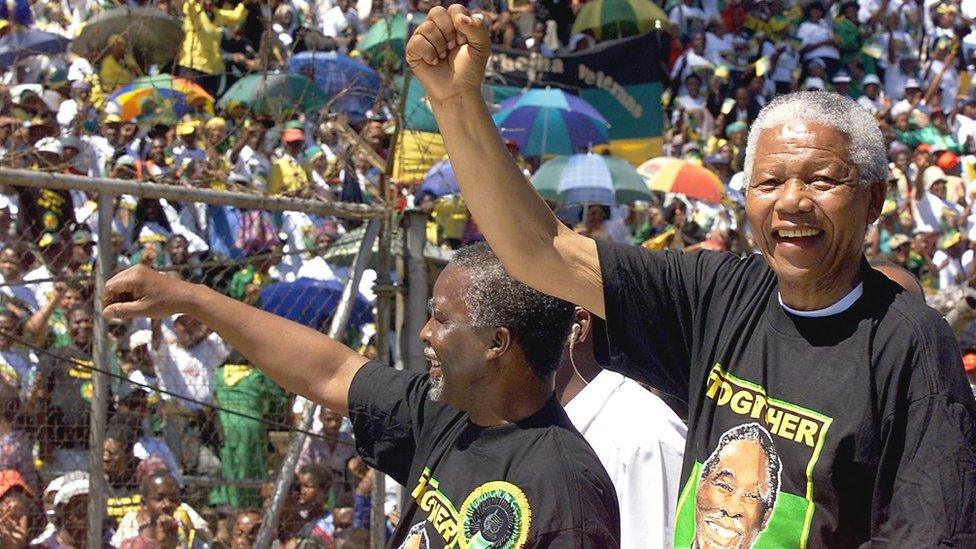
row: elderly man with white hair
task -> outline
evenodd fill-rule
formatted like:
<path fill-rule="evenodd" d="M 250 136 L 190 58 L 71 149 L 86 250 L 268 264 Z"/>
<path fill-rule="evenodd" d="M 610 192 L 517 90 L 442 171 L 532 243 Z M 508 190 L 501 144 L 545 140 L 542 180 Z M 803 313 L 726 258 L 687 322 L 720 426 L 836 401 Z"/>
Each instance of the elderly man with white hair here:
<path fill-rule="evenodd" d="M 745 162 L 746 215 L 761 253 L 742 258 L 722 253 L 650 252 L 641 248 L 591 240 L 563 227 L 521 173 L 499 137 L 480 92 L 491 46 L 482 20 L 458 5 L 433 8 L 407 44 L 407 61 L 426 90 L 467 205 L 508 272 L 523 283 L 583 307 L 606 319 L 606 353 L 610 368 L 688 401 L 689 425 L 673 544 L 680 547 L 810 547 L 894 544 L 905 547 L 976 546 L 976 404 L 966 383 L 957 344 L 942 317 L 868 265 L 861 251 L 867 226 L 878 218 L 884 200 L 888 168 L 883 139 L 873 116 L 850 99 L 827 92 L 804 92 L 779 97 L 764 108 L 750 131 Z M 747 441 L 716 449 L 746 424 L 765 445 Z M 715 454 L 720 465 L 705 472 L 705 463 Z"/>

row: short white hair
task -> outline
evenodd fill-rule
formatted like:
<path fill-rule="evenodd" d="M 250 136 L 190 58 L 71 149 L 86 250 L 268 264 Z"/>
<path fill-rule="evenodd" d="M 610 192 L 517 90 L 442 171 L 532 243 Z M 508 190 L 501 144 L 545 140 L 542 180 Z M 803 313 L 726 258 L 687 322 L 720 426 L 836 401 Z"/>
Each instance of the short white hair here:
<path fill-rule="evenodd" d="M 762 109 L 749 131 L 744 164 L 745 187 L 748 191 L 759 135 L 764 131 L 788 122 L 801 121 L 815 123 L 838 130 L 848 137 L 851 158 L 858 170 L 861 186 L 877 181 L 886 181 L 888 174 L 888 161 L 883 137 L 876 120 L 870 112 L 852 99 L 835 93 L 823 91 L 805 91 L 778 96 Z"/>

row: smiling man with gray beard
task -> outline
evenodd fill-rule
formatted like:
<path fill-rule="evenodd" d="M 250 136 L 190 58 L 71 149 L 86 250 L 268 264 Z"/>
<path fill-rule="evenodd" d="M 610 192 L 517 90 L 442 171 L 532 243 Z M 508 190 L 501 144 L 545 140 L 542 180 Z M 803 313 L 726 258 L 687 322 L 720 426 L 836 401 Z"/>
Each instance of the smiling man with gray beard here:
<path fill-rule="evenodd" d="M 371 361 L 326 336 L 285 319 L 258 310 L 199 285 L 188 284 L 139 265 L 114 277 L 106 286 L 106 317 L 165 316 L 179 312 L 201 320 L 283 387 L 351 418 L 359 455 L 372 466 L 406 486 L 411 496 L 389 545 L 393 547 L 576 547 L 600 549 L 619 547 L 619 511 L 613 485 L 597 456 L 572 424 L 554 394 L 554 375 L 575 314 L 571 304 L 538 292 L 508 276 L 496 255 L 485 243 L 460 249 L 434 285 L 430 319 L 420 333 L 431 370 L 427 375 L 396 370 Z"/>

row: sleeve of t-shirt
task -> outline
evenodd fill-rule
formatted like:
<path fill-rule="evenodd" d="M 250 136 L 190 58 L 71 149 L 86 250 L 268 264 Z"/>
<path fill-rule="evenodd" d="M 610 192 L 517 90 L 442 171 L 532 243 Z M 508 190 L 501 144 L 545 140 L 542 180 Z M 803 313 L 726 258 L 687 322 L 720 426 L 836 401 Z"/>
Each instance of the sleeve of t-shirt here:
<path fill-rule="evenodd" d="M 450 418 L 459 416 L 459 412 L 429 399 L 430 381 L 427 375 L 402 371 L 373 362 L 368 362 L 356 373 L 349 389 L 349 417 L 352 423 L 357 452 L 366 463 L 393 478 L 402 485 L 407 484 L 410 468 L 420 441 L 430 433 L 443 427 Z"/>
<path fill-rule="evenodd" d="M 696 312 L 700 305 L 702 288 L 706 286 L 708 277 L 713 277 L 724 261 L 739 261 L 733 255 L 708 252 L 683 253 L 670 251 L 652 252 L 641 247 L 608 243 L 597 240 L 597 244 L 603 285 L 610 369 L 682 399 L 688 398 L 689 366 L 694 342 Z"/>
<path fill-rule="evenodd" d="M 882 447 L 872 511 L 872 541 L 906 547 L 976 547 L 976 405 L 964 376 L 955 341 L 947 326 L 939 326 L 940 330 L 916 350 L 908 397 L 903 405 L 894 407 L 882 423 Z"/>

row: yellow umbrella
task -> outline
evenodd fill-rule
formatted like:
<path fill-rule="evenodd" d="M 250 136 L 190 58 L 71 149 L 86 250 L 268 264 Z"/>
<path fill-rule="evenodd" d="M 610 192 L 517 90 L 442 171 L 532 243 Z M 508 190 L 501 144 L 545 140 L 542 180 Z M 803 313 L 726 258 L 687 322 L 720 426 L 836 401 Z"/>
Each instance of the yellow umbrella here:
<path fill-rule="evenodd" d="M 590 0 L 583 5 L 574 22 L 572 32 L 577 33 L 589 32 L 598 40 L 608 39 L 641 34 L 652 29 L 662 29 L 670 25 L 669 20 L 663 10 L 650 0 Z"/>

